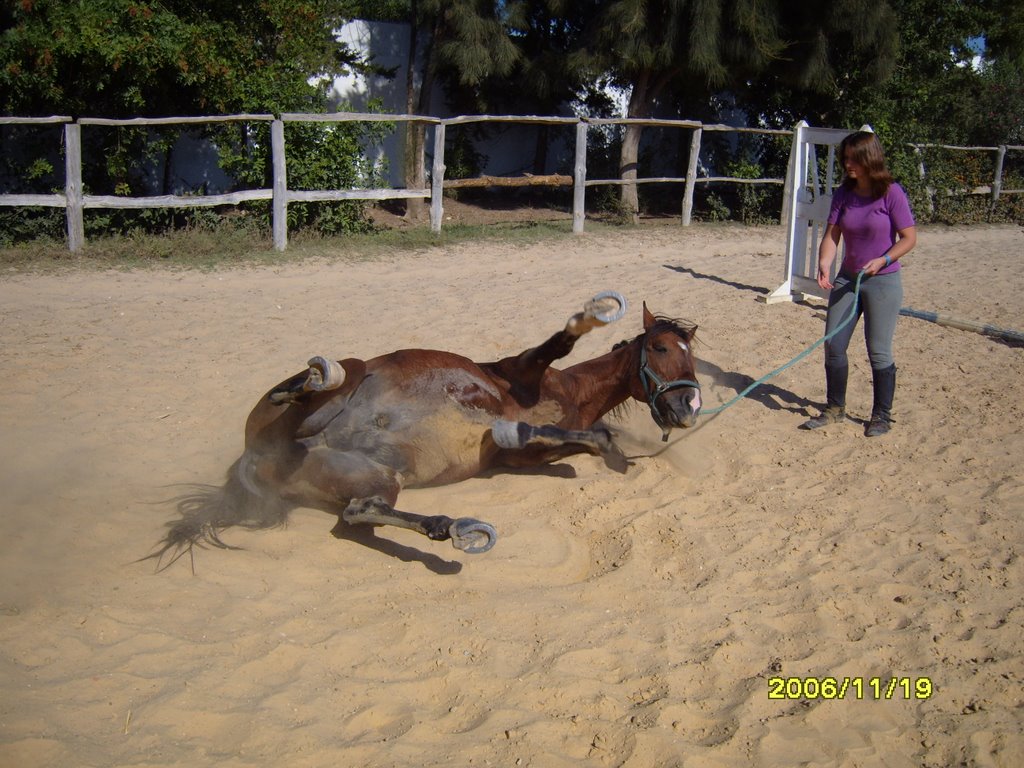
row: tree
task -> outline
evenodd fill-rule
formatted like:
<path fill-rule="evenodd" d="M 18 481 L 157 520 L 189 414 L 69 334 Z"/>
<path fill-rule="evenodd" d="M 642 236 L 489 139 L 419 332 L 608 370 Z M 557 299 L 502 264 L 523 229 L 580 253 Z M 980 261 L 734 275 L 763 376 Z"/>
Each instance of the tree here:
<path fill-rule="evenodd" d="M 985 5 L 987 10 L 985 39 L 985 55 L 987 59 L 1001 62 L 1019 72 L 1024 71 L 1024 5 L 1017 0 L 986 0 Z"/>
<path fill-rule="evenodd" d="M 813 124 L 854 129 L 867 123 L 880 135 L 895 175 L 909 190 L 916 209 L 922 212 L 933 203 L 919 177 L 920 157 L 909 144 L 996 145 L 1024 140 L 1024 81 L 1016 58 L 1022 47 L 1013 19 L 1020 19 L 1020 3 L 1003 0 L 977 0 L 967 3 L 954 0 L 889 0 L 895 19 L 893 29 L 900 37 L 890 74 L 869 71 L 852 37 L 832 34 L 828 38 L 831 58 L 841 63 L 833 86 L 822 90 L 808 88 L 773 67 L 736 93 L 749 114 L 775 127 L 791 125 L 802 118 Z M 981 185 L 991 178 L 991 164 L 983 154 L 932 150 L 924 150 L 931 185 L 959 188 Z"/>
<path fill-rule="evenodd" d="M 503 1 L 499 0 L 364 0 L 356 6 L 357 14 L 364 19 L 404 22 L 409 26 L 409 52 L 406 69 L 406 111 L 410 114 L 431 115 L 434 90 L 439 82 L 446 82 L 448 94 L 468 98 L 481 93 L 480 86 L 490 78 L 508 74 L 519 58 L 519 52 L 510 41 L 503 25 Z M 405 164 L 405 186 L 412 188 L 425 187 L 424 158 L 425 125 L 409 121 L 406 131 Z M 423 215 L 423 201 L 415 198 L 407 200 L 407 214 L 413 219 Z"/>
<path fill-rule="evenodd" d="M 1024 143 L 1024 5 L 1017 0 L 991 0 L 991 9 L 985 20 L 984 47 L 984 64 L 981 69 L 982 91 L 979 100 L 978 132 L 981 140 L 1019 145 Z"/>
<path fill-rule="evenodd" d="M 323 111 L 326 107 L 326 89 L 335 76 L 367 65 L 336 38 L 334 31 L 350 18 L 351 4 L 345 0 L 263 0 L 257 3 L 216 0 L 196 4 L 190 0 L 92 0 L 72 3 L 61 0 L 25 0 L 3 4 L 0 16 L 0 112 L 22 116 L 60 114 L 114 118 L 205 115 L 245 112 Z M 85 167 L 85 183 L 89 189 L 128 193 L 141 182 L 138 159 L 163 153 L 166 159 L 177 136 L 157 137 L 145 128 L 93 132 L 90 155 L 106 157 L 105 166 Z M 269 177 L 268 141 L 235 125 L 210 129 L 222 152 L 222 161 L 240 178 Z M 304 146 L 310 152 L 345 147 L 354 168 L 361 154 L 349 139 L 340 136 L 352 127 L 307 125 L 294 127 L 290 159 Z M 312 172 L 316 165 L 310 160 L 303 165 Z"/>
<path fill-rule="evenodd" d="M 812 6 L 758 3 L 753 0 L 605 0 L 589 28 L 586 48 L 574 57 L 577 64 L 593 74 L 611 72 L 619 85 L 631 88 L 627 118 L 650 118 L 674 90 L 696 104 L 705 103 L 717 92 L 740 88 L 774 66 L 777 78 L 794 80 L 805 88 L 820 90 L 832 87 L 841 77 L 841 71 L 831 54 L 829 42 L 838 35 L 849 36 L 858 52 L 871 51 L 878 64 L 860 67 L 869 78 L 883 74 L 895 49 L 889 5 L 868 0 L 831 0 Z M 636 179 L 641 125 L 627 125 L 621 149 L 620 174 L 624 180 Z M 622 186 L 623 206 L 637 218 L 639 209 L 635 185 Z"/>
<path fill-rule="evenodd" d="M 183 0 L 92 0 L 75 4 L 56 0 L 25 0 L 17 4 L 5 4 L 0 16 L 3 32 L 0 42 L 0 108 L 6 114 L 33 115 L 59 113 L 128 117 L 175 114 L 189 115 L 257 108 L 272 110 L 299 109 L 318 101 L 319 93 L 311 78 L 334 76 L 363 63 L 332 35 L 348 17 L 343 0 L 265 0 L 259 3 L 239 3 L 220 0 L 199 4 Z"/>
<path fill-rule="evenodd" d="M 597 0 L 516 0 L 506 5 L 505 25 L 509 36 L 519 52 L 515 68 L 507 77 L 490 79 L 484 86 L 486 99 L 480 100 L 485 106 L 504 113 L 554 115 L 563 112 L 590 84 L 579 70 L 573 70 L 569 65 L 569 57 L 582 43 L 582 35 L 597 6 Z M 543 174 L 547 164 L 547 152 L 550 141 L 550 126 L 541 123 L 537 128 L 533 167 L 534 174 Z"/>
<path fill-rule="evenodd" d="M 517 61 L 519 54 L 506 35 L 501 20 L 501 4 L 499 0 L 411 0 L 411 35 L 423 35 L 425 41 L 423 77 L 416 98 L 410 90 L 408 103 L 416 102 L 419 114 L 430 114 L 433 89 L 440 78 L 450 84 L 449 93 L 456 94 L 462 90 L 467 94 L 476 92 L 481 83 L 490 78 L 507 74 Z M 417 174 L 414 181 L 420 181 L 423 170 L 423 147 L 425 132 L 423 124 L 414 124 L 412 128 L 411 152 L 406 154 L 407 170 Z M 408 87 L 415 88 L 411 77 Z M 409 58 L 416 52 L 414 47 Z"/>

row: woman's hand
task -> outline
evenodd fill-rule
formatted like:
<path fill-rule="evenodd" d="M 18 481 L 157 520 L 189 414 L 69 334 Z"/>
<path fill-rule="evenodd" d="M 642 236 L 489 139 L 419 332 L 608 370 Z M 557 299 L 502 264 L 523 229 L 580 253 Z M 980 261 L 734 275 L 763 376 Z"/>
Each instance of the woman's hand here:
<path fill-rule="evenodd" d="M 873 276 L 891 264 L 895 264 L 898 259 L 912 250 L 916 244 L 916 226 L 911 226 L 897 232 L 898 238 L 896 242 L 884 255 L 868 262 L 863 269 L 865 276 Z"/>
<path fill-rule="evenodd" d="M 879 272 L 887 266 L 886 259 L 885 256 L 870 260 L 863 269 L 865 276 L 873 276 Z"/>
<path fill-rule="evenodd" d="M 830 263 L 828 266 L 824 266 L 819 263 L 817 282 L 820 287 L 824 290 L 831 290 L 833 286 L 832 282 L 830 280 Z"/>

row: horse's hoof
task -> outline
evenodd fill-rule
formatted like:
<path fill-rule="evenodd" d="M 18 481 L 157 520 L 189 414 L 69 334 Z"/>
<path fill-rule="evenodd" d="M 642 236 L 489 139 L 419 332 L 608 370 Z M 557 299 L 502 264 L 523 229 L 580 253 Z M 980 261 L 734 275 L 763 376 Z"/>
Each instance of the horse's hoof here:
<path fill-rule="evenodd" d="M 604 453 L 612 451 L 616 448 L 612 431 L 605 427 L 596 427 L 591 430 L 593 434 L 595 442 L 601 452 Z"/>
<path fill-rule="evenodd" d="M 596 294 L 585 306 L 585 313 L 589 316 L 604 324 L 614 322 L 622 318 L 625 314 L 628 306 L 625 297 L 617 291 L 607 290 Z"/>
<path fill-rule="evenodd" d="M 489 524 L 470 518 L 459 518 L 453 522 L 449 528 L 449 532 L 453 546 L 469 554 L 476 554 L 483 553 L 491 549 L 496 541 L 497 535 L 496 529 Z"/>
<path fill-rule="evenodd" d="M 339 388 L 344 383 L 346 374 L 344 369 L 338 362 L 319 356 L 315 356 L 308 361 L 309 369 L 307 378 L 304 388 L 308 391 L 326 391 Z"/>

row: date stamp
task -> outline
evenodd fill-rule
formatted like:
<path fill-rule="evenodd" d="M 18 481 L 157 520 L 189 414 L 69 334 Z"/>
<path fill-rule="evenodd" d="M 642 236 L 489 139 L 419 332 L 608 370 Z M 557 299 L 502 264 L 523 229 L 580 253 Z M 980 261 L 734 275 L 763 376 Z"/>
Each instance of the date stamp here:
<path fill-rule="evenodd" d="M 842 700 L 846 699 L 863 700 L 890 700 L 895 699 L 923 701 L 928 699 L 934 694 L 934 685 L 929 677 L 904 677 L 900 676 L 886 677 L 784 677 L 776 676 L 768 678 L 768 698 L 775 700 Z"/>

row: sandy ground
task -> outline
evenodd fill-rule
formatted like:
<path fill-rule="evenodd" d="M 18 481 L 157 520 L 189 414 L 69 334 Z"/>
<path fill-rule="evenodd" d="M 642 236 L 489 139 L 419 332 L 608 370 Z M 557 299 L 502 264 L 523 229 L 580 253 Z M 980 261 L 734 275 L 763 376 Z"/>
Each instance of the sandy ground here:
<path fill-rule="evenodd" d="M 568 362 L 593 356 L 639 331 L 641 298 L 655 311 L 699 322 L 705 404 L 711 407 L 803 350 L 823 333 L 823 311 L 814 302 L 766 306 L 756 300 L 782 282 L 784 231 L 733 227 L 634 229 L 531 246 L 461 245 L 376 262 L 315 264 L 210 273 L 150 272 L 5 277 L 0 289 L 0 766 L 32 766 L 1017 766 L 1024 765 L 1024 509 L 1024 349 L 969 332 L 902 317 L 896 337 L 900 375 L 893 433 L 870 441 L 861 434 L 870 406 L 869 370 L 859 333 L 851 350 L 850 422 L 815 433 L 796 430 L 823 399 L 820 350 L 732 408 L 674 436 L 667 450 L 642 406 L 617 425 L 632 467 L 618 475 L 596 457 L 576 457 L 543 471 L 499 475 L 401 495 L 406 510 L 488 519 L 501 533 L 494 550 L 473 557 L 405 531 L 378 529 L 376 547 L 330 534 L 335 518 L 300 508 L 284 529 L 224 533 L 240 551 L 202 550 L 160 573 L 133 560 L 150 552 L 174 512 L 164 501 L 189 482 L 218 483 L 241 449 L 244 418 L 259 395 L 315 354 L 368 357 L 398 347 L 437 347 L 486 360 L 517 352 L 554 332 L 596 290 L 618 288 L 633 302 L 626 319 L 584 337 Z M 906 305 L 1024 331 L 1024 232 L 1018 226 L 962 229 L 924 228 L 905 272 Z"/>

